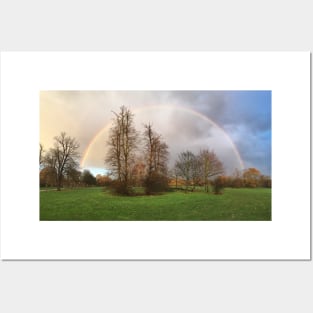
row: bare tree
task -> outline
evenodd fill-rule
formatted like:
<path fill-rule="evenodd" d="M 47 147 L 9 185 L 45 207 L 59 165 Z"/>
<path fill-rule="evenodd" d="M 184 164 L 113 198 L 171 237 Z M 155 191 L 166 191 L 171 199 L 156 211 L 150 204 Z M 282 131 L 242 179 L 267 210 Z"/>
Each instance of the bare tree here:
<path fill-rule="evenodd" d="M 109 141 L 108 139 L 109 150 L 106 156 L 105 161 L 110 168 L 120 184 L 124 186 L 124 190 L 127 191 L 130 186 L 131 174 L 132 166 L 134 162 L 135 157 L 135 153 L 137 146 L 138 137 L 134 125 L 133 115 L 129 109 L 124 106 L 122 106 L 119 113 L 113 112 L 115 116 L 113 121 L 113 125 L 110 130 Z"/>
<path fill-rule="evenodd" d="M 155 132 L 152 128 L 152 124 L 144 124 L 145 131 L 144 132 L 145 152 L 147 167 L 147 175 L 149 176 L 153 173 L 157 173 L 165 175 L 167 174 L 167 165 L 169 153 L 167 144 L 162 140 L 162 136 Z"/>
<path fill-rule="evenodd" d="M 72 169 L 76 169 L 79 165 L 78 161 L 79 155 L 78 151 L 79 145 L 75 138 L 67 136 L 65 132 L 63 132 L 58 136 L 54 137 L 55 142 L 54 143 L 54 148 L 50 149 L 49 153 L 47 154 L 45 162 L 47 163 L 49 167 L 55 170 L 57 190 L 59 191 L 61 190 L 64 173 Z"/>
<path fill-rule="evenodd" d="M 169 153 L 167 144 L 162 140 L 162 136 L 154 131 L 150 123 L 144 125 L 145 130 L 143 135 L 144 143 L 144 153 L 146 161 L 146 165 L 147 171 L 145 181 L 145 189 L 148 194 L 152 193 L 165 191 L 168 187 L 168 177 L 167 179 L 168 165 L 167 167 Z"/>
<path fill-rule="evenodd" d="M 221 161 L 218 158 L 214 151 L 211 151 L 206 149 L 200 151 L 199 158 L 201 175 L 205 190 L 207 193 L 209 190 L 209 178 L 215 176 L 222 174 L 224 171 L 223 165 Z"/>
<path fill-rule="evenodd" d="M 198 156 L 191 152 L 187 150 L 187 151 L 180 153 L 177 160 L 175 165 L 175 169 L 176 175 L 182 177 L 185 181 L 187 191 L 191 184 L 193 191 L 195 187 L 197 185 L 203 184 L 207 193 L 209 190 L 209 181 L 210 177 L 214 177 L 223 173 L 223 165 L 214 152 L 209 150 L 201 150 Z"/>
<path fill-rule="evenodd" d="M 44 186 L 56 186 L 57 184 L 56 163 L 56 158 L 53 153 L 52 149 L 50 149 L 44 156 L 42 159 L 42 167 L 43 167 L 40 172 L 40 184 Z"/>
<path fill-rule="evenodd" d="M 183 152 L 178 155 L 178 159 L 175 164 L 175 168 L 176 174 L 184 179 L 185 181 L 186 190 L 188 190 L 190 185 L 194 185 L 193 183 L 196 176 L 198 172 L 197 165 L 198 165 L 197 158 L 191 151 L 188 150 Z"/>
<path fill-rule="evenodd" d="M 200 185 L 202 180 L 201 179 L 201 161 L 199 157 L 199 155 L 195 155 L 195 156 L 192 161 L 191 166 L 192 166 L 191 175 L 193 190 L 195 189 L 195 186 L 199 186 Z"/>

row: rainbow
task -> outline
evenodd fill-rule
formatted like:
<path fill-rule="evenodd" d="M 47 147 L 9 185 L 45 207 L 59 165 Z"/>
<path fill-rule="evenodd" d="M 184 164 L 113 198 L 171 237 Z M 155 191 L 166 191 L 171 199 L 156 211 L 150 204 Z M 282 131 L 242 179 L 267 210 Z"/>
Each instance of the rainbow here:
<path fill-rule="evenodd" d="M 200 113 L 199 112 L 186 107 L 174 105 L 149 105 L 151 106 L 140 107 L 132 110 L 134 113 L 142 111 L 147 111 L 153 109 L 158 109 L 158 110 L 168 108 L 172 109 L 176 109 L 193 115 L 209 123 L 213 126 L 220 130 L 228 141 L 231 146 L 238 161 L 242 171 L 244 168 L 244 163 L 236 146 L 231 138 L 225 130 L 215 122 L 211 119 L 205 115 Z M 109 122 L 109 123 L 98 131 L 93 137 L 89 143 L 83 154 L 80 164 L 81 168 L 83 168 L 92 146 L 103 133 L 108 132 L 113 122 Z"/>

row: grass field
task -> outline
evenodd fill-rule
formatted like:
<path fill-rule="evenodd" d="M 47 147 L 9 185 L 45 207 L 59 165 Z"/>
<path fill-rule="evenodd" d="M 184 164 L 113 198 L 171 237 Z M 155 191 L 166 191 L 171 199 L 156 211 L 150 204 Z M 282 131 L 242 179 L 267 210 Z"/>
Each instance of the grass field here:
<path fill-rule="evenodd" d="M 267 221 L 271 220 L 271 189 L 260 188 L 250 189 L 225 189 L 224 194 L 222 195 L 207 194 L 203 192 L 191 192 L 187 193 L 180 191 L 173 191 L 161 195 L 147 196 L 139 196 L 129 197 L 113 195 L 102 188 L 84 188 L 86 189 L 63 190 L 60 192 L 54 190 L 40 191 L 40 220 L 45 221 L 203 221 L 207 220 L 214 221 Z"/>

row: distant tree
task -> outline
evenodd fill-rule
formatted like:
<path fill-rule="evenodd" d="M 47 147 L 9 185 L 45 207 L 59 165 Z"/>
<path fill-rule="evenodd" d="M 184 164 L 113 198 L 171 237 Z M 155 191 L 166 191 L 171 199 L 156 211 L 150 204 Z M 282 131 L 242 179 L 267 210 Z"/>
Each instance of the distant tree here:
<path fill-rule="evenodd" d="M 96 185 L 97 182 L 96 179 L 89 170 L 84 170 L 81 175 L 81 180 L 83 184 L 88 186 L 92 186 Z"/>
<path fill-rule="evenodd" d="M 220 175 L 224 172 L 223 164 L 222 163 L 218 158 L 214 151 L 212 151 L 205 149 L 206 150 L 201 150 L 199 155 L 200 169 L 203 184 L 206 192 L 210 191 L 209 190 L 209 182 L 210 178 L 215 176 Z"/>
<path fill-rule="evenodd" d="M 68 167 L 65 172 L 64 175 L 64 184 L 70 187 L 72 187 L 79 186 L 81 182 L 80 183 L 80 179 L 82 174 L 78 169 L 74 168 Z"/>
<path fill-rule="evenodd" d="M 96 182 L 98 186 L 110 186 L 112 182 L 112 180 L 110 176 L 108 175 L 102 175 L 98 174 L 96 177 Z"/>
<path fill-rule="evenodd" d="M 56 161 L 56 157 L 55 157 L 50 149 L 45 155 L 42 159 L 40 175 L 40 185 L 43 186 L 52 186 L 56 187 L 57 186 L 57 182 Z"/>
<path fill-rule="evenodd" d="M 258 186 L 260 182 L 261 177 L 261 173 L 258 169 L 254 168 L 249 168 L 243 171 L 243 180 L 246 187 L 250 187 L 254 188 Z"/>
<path fill-rule="evenodd" d="M 202 167 L 201 160 L 199 156 L 200 155 L 195 155 L 195 156 L 192 163 L 192 168 L 191 175 L 193 188 L 194 190 L 195 186 L 199 186 L 202 185 L 202 172 L 201 174 Z"/>
<path fill-rule="evenodd" d="M 222 176 L 224 181 L 224 187 L 232 187 L 233 181 L 233 177 L 231 176 Z"/>
<path fill-rule="evenodd" d="M 66 135 L 63 131 L 59 136 L 54 137 L 54 148 L 50 149 L 45 158 L 45 162 L 47 166 L 53 169 L 55 173 L 56 177 L 56 182 L 57 190 L 60 191 L 62 186 L 63 180 L 65 173 L 72 169 L 77 169 L 79 166 L 78 160 L 79 156 L 78 150 L 79 144 L 76 139 Z"/>
<path fill-rule="evenodd" d="M 187 150 L 183 152 L 181 152 L 178 156 L 178 158 L 175 164 L 175 170 L 178 175 L 179 176 L 183 178 L 185 182 L 185 187 L 187 191 L 192 183 L 193 179 L 196 175 L 197 172 L 196 165 L 198 162 L 196 157 L 191 151 Z M 196 168 L 196 172 L 195 174 L 195 170 Z"/>
<path fill-rule="evenodd" d="M 56 185 L 56 172 L 54 167 L 52 167 L 46 166 L 48 167 L 43 167 L 40 172 L 40 187 L 55 187 Z"/>
<path fill-rule="evenodd" d="M 172 172 L 175 178 L 175 187 L 177 190 L 178 186 L 179 171 L 179 170 L 176 166 L 174 167 Z"/>
<path fill-rule="evenodd" d="M 179 170 L 175 165 L 169 172 L 170 182 L 170 186 L 175 186 L 176 190 L 178 187 L 179 184 L 180 186 L 180 177 L 179 173 L 180 174 Z"/>
<path fill-rule="evenodd" d="M 131 170 L 134 163 L 138 139 L 137 131 L 135 129 L 134 124 L 133 113 L 124 106 L 122 106 L 119 113 L 113 112 L 114 116 L 113 125 L 110 131 L 108 143 L 109 149 L 105 159 L 106 163 L 117 179 L 118 193 L 128 194 L 131 193 Z"/>
<path fill-rule="evenodd" d="M 231 177 L 231 187 L 236 188 L 240 188 L 244 186 L 244 184 L 241 172 L 237 169 L 236 169 L 234 173 Z"/>
<path fill-rule="evenodd" d="M 272 181 L 271 183 L 271 177 L 269 176 L 262 175 L 260 178 L 260 187 L 271 188 Z"/>
<path fill-rule="evenodd" d="M 210 179 L 222 174 L 224 171 L 222 162 L 218 158 L 214 151 L 206 150 L 201 150 L 198 155 L 193 154 L 192 152 L 187 150 L 183 152 L 178 155 L 178 160 L 176 161 L 174 170 L 177 182 L 179 176 L 185 180 L 186 190 L 191 186 L 193 191 L 196 185 L 197 186 L 203 185 L 206 192 L 209 192 Z"/>
<path fill-rule="evenodd" d="M 227 181 L 227 178 L 224 176 L 217 176 L 217 177 L 213 179 L 212 183 L 213 187 L 213 190 L 214 194 L 222 194 Z"/>
<path fill-rule="evenodd" d="M 232 176 L 227 177 L 226 184 L 225 186 L 236 188 L 249 187 L 249 188 L 262 187 L 271 188 L 271 178 L 270 176 L 262 175 L 260 171 L 258 169 L 254 168 L 249 168 L 242 171 L 240 171 L 236 169 Z"/>

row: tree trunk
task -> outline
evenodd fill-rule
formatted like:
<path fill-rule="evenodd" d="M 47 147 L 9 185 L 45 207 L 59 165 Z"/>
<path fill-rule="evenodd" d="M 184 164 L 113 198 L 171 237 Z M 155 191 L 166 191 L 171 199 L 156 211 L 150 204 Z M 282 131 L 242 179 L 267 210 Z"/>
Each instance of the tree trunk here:
<path fill-rule="evenodd" d="M 62 175 L 61 177 L 59 176 L 57 180 L 57 191 L 61 191 L 62 179 Z"/>

